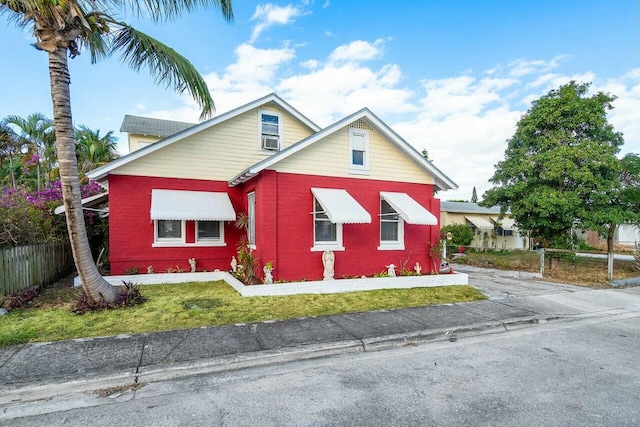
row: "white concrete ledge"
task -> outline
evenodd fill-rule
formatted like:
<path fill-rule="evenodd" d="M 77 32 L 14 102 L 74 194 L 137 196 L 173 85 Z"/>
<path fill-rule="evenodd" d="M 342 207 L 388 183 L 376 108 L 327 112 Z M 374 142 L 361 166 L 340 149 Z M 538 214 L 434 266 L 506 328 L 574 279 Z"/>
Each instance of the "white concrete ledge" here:
<path fill-rule="evenodd" d="M 291 282 L 278 284 L 246 286 L 228 272 L 202 272 L 200 273 L 168 273 L 110 276 L 105 276 L 106 280 L 115 286 L 122 285 L 123 281 L 143 285 L 212 281 L 223 280 L 244 297 L 307 294 L 324 294 L 375 290 L 384 289 L 401 289 L 458 285 L 468 285 L 468 275 L 464 273 L 414 276 L 370 278 L 344 279 L 321 281 Z M 73 283 L 80 287 L 80 281 L 77 276 Z"/>

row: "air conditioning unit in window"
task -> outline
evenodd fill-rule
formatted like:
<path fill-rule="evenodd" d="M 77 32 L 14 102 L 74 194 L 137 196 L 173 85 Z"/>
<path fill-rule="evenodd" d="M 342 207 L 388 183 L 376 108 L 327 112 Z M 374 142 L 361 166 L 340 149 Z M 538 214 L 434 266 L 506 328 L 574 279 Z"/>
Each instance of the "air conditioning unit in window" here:
<path fill-rule="evenodd" d="M 263 135 L 262 138 L 262 149 L 269 150 L 273 150 L 277 151 L 279 148 L 279 138 L 276 136 Z"/>

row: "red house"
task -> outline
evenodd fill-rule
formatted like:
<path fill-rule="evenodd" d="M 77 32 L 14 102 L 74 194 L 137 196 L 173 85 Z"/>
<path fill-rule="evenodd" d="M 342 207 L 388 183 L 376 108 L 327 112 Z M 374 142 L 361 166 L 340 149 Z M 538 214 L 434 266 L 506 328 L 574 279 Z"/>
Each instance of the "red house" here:
<path fill-rule="evenodd" d="M 322 129 L 274 93 L 253 102 L 145 146 L 90 173 L 90 178 L 98 181 L 109 190 L 110 261 L 112 274 L 123 274 L 126 269 L 137 267 L 144 273 L 150 265 L 158 273 L 174 267 L 189 268 L 188 259 L 195 258 L 199 269 L 228 271 L 239 241 L 245 234 L 257 263 L 256 270 L 262 273 L 262 266 L 271 262 L 275 279 L 294 280 L 323 278 L 322 254 L 326 249 L 334 252 L 336 277 L 370 275 L 383 271 L 388 264 L 411 269 L 419 261 L 425 274 L 436 267 L 429 250 L 439 239 L 440 201 L 434 197 L 434 191 L 458 188 L 454 183 L 381 120 L 366 108 Z M 234 223 L 239 213 L 248 214 L 248 231 L 239 230 Z"/>

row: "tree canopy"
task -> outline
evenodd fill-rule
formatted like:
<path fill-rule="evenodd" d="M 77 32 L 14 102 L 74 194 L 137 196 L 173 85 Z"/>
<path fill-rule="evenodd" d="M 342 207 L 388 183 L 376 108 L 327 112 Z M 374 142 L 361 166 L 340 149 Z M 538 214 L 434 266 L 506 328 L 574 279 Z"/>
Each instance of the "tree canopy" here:
<path fill-rule="evenodd" d="M 612 110 L 613 95 L 600 92 L 588 96 L 590 84 L 579 84 L 573 81 L 535 100 L 531 107 L 518 122 L 515 134 L 508 140 L 504 159 L 497 164 L 495 173 L 489 181 L 495 185 L 483 195 L 483 206 L 499 205 L 503 211 L 510 210 L 520 229 L 528 231 L 535 237 L 556 246 L 565 245 L 570 237 L 570 231 L 573 227 L 596 229 L 602 232 L 611 224 L 617 224 L 634 216 L 629 209 L 616 201 L 621 189 L 620 176 L 623 164 L 616 156 L 624 142 L 622 134 L 615 131 L 607 119 L 607 111 Z"/>

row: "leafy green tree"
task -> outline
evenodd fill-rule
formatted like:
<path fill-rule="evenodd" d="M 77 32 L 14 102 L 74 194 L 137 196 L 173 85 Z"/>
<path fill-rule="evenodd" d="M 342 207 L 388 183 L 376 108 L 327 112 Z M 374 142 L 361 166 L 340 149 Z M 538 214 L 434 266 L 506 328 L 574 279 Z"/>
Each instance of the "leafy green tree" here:
<path fill-rule="evenodd" d="M 117 147 L 117 138 L 113 135 L 113 131 L 109 131 L 104 135 L 100 136 L 100 130 L 92 130 L 82 124 L 75 130 L 76 142 L 76 151 L 78 162 L 78 168 L 81 182 L 85 182 L 89 179 L 86 177 L 86 173 L 115 159 L 118 158 Z"/>
<path fill-rule="evenodd" d="M 44 177 L 44 184 L 49 183 L 49 173 L 53 164 L 55 155 L 55 140 L 54 125 L 53 121 L 41 113 L 33 113 L 25 118 L 15 115 L 7 116 L 3 121 L 7 126 L 16 128 L 17 141 L 22 151 L 28 155 L 27 164 L 35 166 L 36 172 L 36 187 L 39 191 L 43 186 L 42 174 Z"/>
<path fill-rule="evenodd" d="M 477 191 L 475 186 L 474 185 L 473 190 L 471 200 L 472 203 L 476 203 L 478 202 Z"/>
<path fill-rule="evenodd" d="M 113 301 L 118 293 L 99 273 L 92 258 L 82 213 L 80 186 L 76 158 L 74 132 L 71 108 L 68 56 L 74 59 L 83 49 L 88 50 L 94 63 L 117 52 L 121 54 L 120 59 L 136 71 L 146 66 L 158 83 L 163 83 L 174 88 L 179 94 L 187 90 L 202 107 L 202 117 L 210 116 L 214 108 L 213 100 L 204 80 L 192 64 L 174 50 L 117 18 L 116 12 L 122 10 L 150 18 L 153 22 L 162 22 L 176 19 L 182 12 L 190 12 L 201 6 L 219 7 L 227 20 L 233 20 L 231 0 L 148 0 L 142 1 L 106 0 L 0 0 L 0 13 L 5 15 L 20 28 L 28 28 L 36 39 L 33 46 L 47 54 L 48 60 L 58 163 L 62 185 L 67 226 L 75 263 L 86 294 L 93 302 L 103 298 L 109 302 Z"/>
<path fill-rule="evenodd" d="M 587 97 L 589 84 L 578 84 L 572 81 L 537 100 L 518 123 L 514 136 L 509 140 L 504 159 L 496 165 L 496 171 L 490 181 L 495 185 L 483 195 L 483 206 L 499 205 L 504 213 L 510 207 L 512 216 L 518 222 L 520 229 L 529 231 L 531 235 L 555 246 L 568 245 L 572 227 L 584 228 L 597 223 L 610 223 L 619 217 L 604 208 L 620 188 L 620 162 L 616 155 L 623 144 L 623 137 L 607 122 L 607 111 L 613 108 L 611 104 L 616 97 L 601 92 Z"/>
<path fill-rule="evenodd" d="M 474 237 L 474 233 L 472 228 L 467 226 L 464 224 L 452 224 L 442 227 L 441 232 L 445 237 L 449 233 L 451 233 L 452 237 L 451 243 L 455 245 L 466 246 L 470 245 Z"/>

